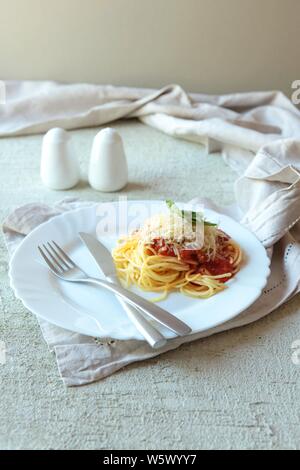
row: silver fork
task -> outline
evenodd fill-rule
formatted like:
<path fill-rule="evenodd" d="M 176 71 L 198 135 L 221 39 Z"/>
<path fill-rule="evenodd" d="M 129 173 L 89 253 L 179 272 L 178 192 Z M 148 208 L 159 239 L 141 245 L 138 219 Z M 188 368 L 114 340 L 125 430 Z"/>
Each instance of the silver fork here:
<path fill-rule="evenodd" d="M 131 305 L 138 308 L 151 317 L 172 331 L 181 336 L 191 333 L 191 328 L 183 322 L 165 310 L 117 284 L 107 281 L 90 277 L 78 266 L 56 242 L 52 241 L 52 243 L 48 243 L 38 247 L 39 251 L 53 274 L 66 281 L 73 282 L 94 284 L 103 287 L 117 295 Z"/>

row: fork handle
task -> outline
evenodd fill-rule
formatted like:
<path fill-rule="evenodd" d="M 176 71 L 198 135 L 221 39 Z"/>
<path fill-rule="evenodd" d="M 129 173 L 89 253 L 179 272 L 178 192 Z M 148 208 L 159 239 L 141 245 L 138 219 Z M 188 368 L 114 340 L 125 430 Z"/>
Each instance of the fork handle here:
<path fill-rule="evenodd" d="M 186 324 L 165 310 L 134 293 L 114 283 L 100 279 L 92 278 L 86 278 L 79 281 L 98 285 L 107 289 L 116 294 L 127 303 L 142 310 L 147 315 L 154 319 L 178 335 L 183 336 L 192 332 L 191 328 Z"/>

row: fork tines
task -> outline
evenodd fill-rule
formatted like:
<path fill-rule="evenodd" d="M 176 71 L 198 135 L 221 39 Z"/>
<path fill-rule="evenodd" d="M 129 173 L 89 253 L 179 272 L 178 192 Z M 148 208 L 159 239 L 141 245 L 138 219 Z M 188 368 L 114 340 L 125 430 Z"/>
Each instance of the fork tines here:
<path fill-rule="evenodd" d="M 38 246 L 39 251 L 42 256 L 51 270 L 58 274 L 65 272 L 71 269 L 76 267 L 76 265 L 66 253 L 63 249 L 59 247 L 56 242 L 52 240 L 52 243 L 48 242 L 42 246 Z"/>

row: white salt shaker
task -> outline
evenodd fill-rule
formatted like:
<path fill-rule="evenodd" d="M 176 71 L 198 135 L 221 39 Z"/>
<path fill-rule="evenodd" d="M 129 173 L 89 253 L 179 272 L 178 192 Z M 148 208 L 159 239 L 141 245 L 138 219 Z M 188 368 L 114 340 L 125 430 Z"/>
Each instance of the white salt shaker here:
<path fill-rule="evenodd" d="M 73 148 L 70 136 L 63 128 L 53 128 L 47 132 L 43 139 L 42 147 L 41 164 L 40 172 L 42 181 L 48 188 L 56 190 L 62 190 L 71 188 L 77 184 L 80 177 L 79 164 Z"/>
<path fill-rule="evenodd" d="M 128 171 L 127 162 L 121 137 L 115 129 L 109 128 L 104 128 L 95 137 L 93 143 L 90 160 L 89 171 L 89 183 L 94 189 L 105 192 L 111 192 L 120 190 L 128 183 Z"/>

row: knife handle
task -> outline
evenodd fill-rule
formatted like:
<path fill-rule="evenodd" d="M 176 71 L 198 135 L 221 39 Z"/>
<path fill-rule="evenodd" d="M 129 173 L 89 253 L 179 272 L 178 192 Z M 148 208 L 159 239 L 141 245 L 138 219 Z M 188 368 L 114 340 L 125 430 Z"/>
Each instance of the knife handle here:
<path fill-rule="evenodd" d="M 117 298 L 122 307 L 125 311 L 130 319 L 137 329 L 142 335 L 152 348 L 157 349 L 162 347 L 166 344 L 167 340 L 157 329 L 153 327 L 149 321 L 147 321 L 141 313 L 139 313 L 138 309 L 127 304 L 124 300 L 117 296 Z"/>
<path fill-rule="evenodd" d="M 157 349 L 162 348 L 167 342 L 166 338 L 144 317 L 140 310 L 130 305 L 120 297 L 116 296 L 116 297 L 123 309 L 127 314 L 128 317 L 136 327 L 152 348 Z M 121 286 L 119 278 L 115 275 L 116 276 L 107 276 L 106 279 L 111 282 Z"/>

